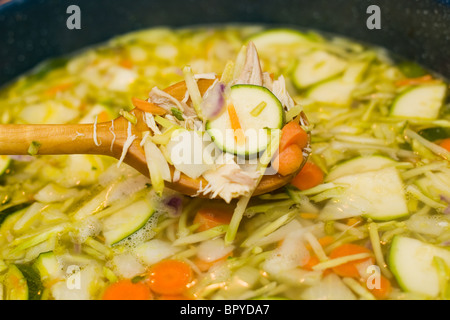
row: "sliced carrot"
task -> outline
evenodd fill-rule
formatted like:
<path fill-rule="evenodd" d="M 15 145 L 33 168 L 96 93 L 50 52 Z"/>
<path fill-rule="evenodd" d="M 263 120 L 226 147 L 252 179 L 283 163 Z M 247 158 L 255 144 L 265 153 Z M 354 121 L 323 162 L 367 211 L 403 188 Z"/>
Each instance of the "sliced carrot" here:
<path fill-rule="evenodd" d="M 164 115 L 168 112 L 165 109 L 153 103 L 134 97 L 132 99 L 132 104 L 138 109 L 145 112 L 151 113 L 157 115 Z"/>
<path fill-rule="evenodd" d="M 378 299 L 385 299 L 390 294 L 392 290 L 392 286 L 390 281 L 385 276 L 381 275 L 380 274 L 379 282 L 379 286 L 375 286 L 373 289 L 368 288 L 371 293 Z M 368 281 L 366 280 L 361 280 L 364 281 Z"/>
<path fill-rule="evenodd" d="M 319 258 L 315 255 L 312 255 L 311 253 L 310 257 L 305 265 L 304 265 L 301 267 L 307 270 L 312 271 L 313 271 L 313 267 L 316 265 L 320 262 Z"/>
<path fill-rule="evenodd" d="M 363 221 L 360 217 L 350 217 L 352 218 L 348 218 L 346 224 L 349 226 L 355 226 L 359 224 Z"/>
<path fill-rule="evenodd" d="M 298 122 L 294 121 L 289 121 L 282 129 L 279 148 L 282 152 L 286 147 L 292 144 L 296 144 L 302 149 L 306 147 L 308 142 L 308 136 L 305 130 L 301 126 Z"/>
<path fill-rule="evenodd" d="M 312 220 L 318 218 L 318 214 L 317 213 L 313 213 L 303 212 L 305 213 L 300 213 L 299 216 L 304 219 L 310 219 Z"/>
<path fill-rule="evenodd" d="M 447 139 L 444 139 L 440 141 L 439 142 L 439 146 L 440 146 L 450 152 L 450 138 L 445 138 Z"/>
<path fill-rule="evenodd" d="M 434 78 L 430 75 L 426 75 L 424 76 L 423 76 L 415 78 L 408 78 L 396 81 L 395 84 L 395 85 L 399 87 L 403 86 L 412 85 L 416 85 L 432 81 L 433 79 Z"/>
<path fill-rule="evenodd" d="M 121 66 L 125 68 L 130 69 L 133 67 L 133 62 L 131 60 L 127 59 L 123 59 L 119 62 L 120 66 Z"/>
<path fill-rule="evenodd" d="M 191 300 L 193 299 L 184 295 L 162 295 L 158 297 L 158 300 Z"/>
<path fill-rule="evenodd" d="M 50 95 L 54 95 L 59 92 L 64 91 L 68 89 L 73 86 L 73 83 L 69 82 L 65 83 L 63 83 L 56 85 L 52 87 L 51 87 L 45 91 L 45 94 Z"/>
<path fill-rule="evenodd" d="M 149 287 L 145 284 L 141 282 L 134 283 L 129 279 L 124 279 L 116 282 L 107 287 L 102 296 L 102 300 L 151 300 L 153 297 Z"/>
<path fill-rule="evenodd" d="M 217 226 L 221 225 L 225 225 L 230 223 L 234 211 L 231 206 L 214 206 L 205 206 L 197 211 L 193 221 L 193 225 L 198 224 L 199 226 L 197 231 L 204 231 Z"/>
<path fill-rule="evenodd" d="M 320 238 L 319 237 L 318 241 L 322 247 L 324 247 L 329 245 L 335 241 L 335 238 L 332 236 L 325 236 Z"/>
<path fill-rule="evenodd" d="M 186 291 L 190 282 L 193 280 L 193 271 L 189 264 L 179 260 L 171 259 L 166 260 L 162 260 L 150 268 L 149 273 L 149 285 L 151 290 L 162 295 L 179 295 Z"/>
<path fill-rule="evenodd" d="M 352 261 L 333 267 L 332 270 L 337 274 L 341 276 L 359 278 L 360 274 L 358 267 L 361 263 L 367 263 L 369 259 L 372 265 L 374 261 L 373 257 L 367 257 L 369 258 L 360 259 Z M 332 250 L 329 256 L 332 259 L 363 253 L 372 253 L 369 249 L 363 246 L 355 244 L 350 243 L 346 243 Z"/>
<path fill-rule="evenodd" d="M 275 158 L 273 165 L 274 169 L 276 169 L 278 173 L 284 176 L 292 174 L 298 171 L 303 161 L 303 153 L 301 148 L 296 144 L 291 144 L 284 149 L 280 151 L 278 155 Z"/>
<path fill-rule="evenodd" d="M 324 178 L 324 175 L 322 171 L 318 166 L 311 162 L 306 162 L 305 164 L 298 174 L 292 179 L 291 184 L 296 187 L 300 190 L 306 190 L 316 186 L 322 183 Z"/>
<path fill-rule="evenodd" d="M 230 103 L 227 108 L 231 124 L 231 127 L 234 131 L 234 135 L 235 139 L 239 146 L 240 145 L 244 145 L 245 143 L 245 137 L 244 132 L 242 128 L 237 114 L 234 105 Z"/>
<path fill-rule="evenodd" d="M 100 122 L 105 122 L 111 120 L 111 118 L 107 111 L 102 111 L 102 112 L 98 114 L 97 121 Z"/>

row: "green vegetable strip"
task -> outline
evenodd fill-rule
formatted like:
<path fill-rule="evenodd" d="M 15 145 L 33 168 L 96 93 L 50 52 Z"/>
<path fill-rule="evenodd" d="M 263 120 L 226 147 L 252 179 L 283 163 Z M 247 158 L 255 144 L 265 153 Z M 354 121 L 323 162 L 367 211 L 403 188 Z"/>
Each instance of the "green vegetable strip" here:
<path fill-rule="evenodd" d="M 274 221 L 270 223 L 265 224 L 260 228 L 252 232 L 251 236 L 250 236 L 240 245 L 243 247 L 249 247 L 255 245 L 260 239 L 276 230 L 293 219 L 295 215 L 296 211 L 295 210 L 292 212 L 290 212 L 282 216 Z"/>
<path fill-rule="evenodd" d="M 450 272 L 450 268 L 442 258 L 435 256 L 434 258 L 433 256 L 432 264 L 435 268 L 437 270 L 440 296 L 443 300 L 448 300 L 450 292 L 449 288 Z"/>
<path fill-rule="evenodd" d="M 183 71 L 184 77 L 187 89 L 195 110 L 199 119 L 203 121 L 203 114 L 201 108 L 202 97 L 197 84 L 196 80 L 194 79 L 194 75 L 191 68 L 187 66 L 183 68 Z"/>
<path fill-rule="evenodd" d="M 380 240 L 377 223 L 371 222 L 368 227 L 369 231 L 369 235 L 375 256 L 376 261 L 378 266 L 379 266 L 381 271 L 388 279 L 392 279 L 394 277 L 393 276 L 386 266 L 387 266 L 386 262 L 385 262 L 383 254 L 380 243 Z"/>
<path fill-rule="evenodd" d="M 36 141 L 32 141 L 28 149 L 28 154 L 32 156 L 37 155 L 38 151 L 42 144 Z"/>
<path fill-rule="evenodd" d="M 226 245 L 231 244 L 234 240 L 237 233 L 238 228 L 244 213 L 249 202 L 251 198 L 251 194 L 250 196 L 245 196 L 241 197 L 238 201 L 231 220 L 229 226 L 229 227 L 225 236 L 225 243 Z"/>
<path fill-rule="evenodd" d="M 316 265 L 311 269 L 315 270 L 323 270 L 337 266 L 351 261 L 358 260 L 370 257 L 370 253 L 361 253 L 357 254 L 349 255 L 342 257 L 328 260 L 320 263 Z"/>
<path fill-rule="evenodd" d="M 137 121 L 137 120 L 136 116 L 129 112 L 125 110 L 121 109 L 119 112 L 120 115 L 122 116 L 134 125 L 136 125 Z"/>
<path fill-rule="evenodd" d="M 250 195 L 241 197 L 238 201 L 235 209 L 227 232 L 225 236 L 225 244 L 231 244 L 234 240 L 238 230 L 239 225 L 242 219 L 244 213 L 249 202 L 251 198 L 251 193 Z M 258 186 L 261 180 L 264 175 L 266 169 L 271 160 L 278 149 L 280 139 L 281 135 L 281 130 L 277 129 L 278 130 L 270 130 L 271 138 L 268 147 L 262 155 L 258 164 L 258 170 L 260 174 L 256 186 Z"/>
<path fill-rule="evenodd" d="M 256 117 L 264 110 L 267 105 L 268 104 L 264 101 L 260 102 L 255 108 L 251 110 L 250 114 L 255 117 Z"/>
<path fill-rule="evenodd" d="M 220 80 L 223 83 L 229 83 L 233 78 L 233 73 L 235 66 L 234 62 L 232 60 L 228 60 L 226 64 Z"/>
<path fill-rule="evenodd" d="M 178 246 L 196 243 L 208 240 L 222 235 L 227 232 L 228 226 L 229 225 L 220 225 L 215 227 L 214 227 L 204 231 L 199 232 L 180 238 L 179 238 L 173 242 L 173 246 Z"/>

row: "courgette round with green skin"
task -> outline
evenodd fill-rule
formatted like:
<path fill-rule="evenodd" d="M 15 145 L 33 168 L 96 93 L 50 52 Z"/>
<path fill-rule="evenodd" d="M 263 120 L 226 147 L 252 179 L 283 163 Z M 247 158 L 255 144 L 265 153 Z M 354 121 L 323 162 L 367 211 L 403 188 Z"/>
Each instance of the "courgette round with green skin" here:
<path fill-rule="evenodd" d="M 128 237 L 143 227 L 151 217 L 155 211 L 155 210 L 148 200 L 140 200 L 114 213 L 103 220 L 103 235 L 108 245 L 114 245 Z"/>
<path fill-rule="evenodd" d="M 389 167 L 395 166 L 396 162 L 393 160 L 384 156 L 378 155 L 374 155 L 372 156 L 362 156 L 358 157 L 339 163 L 333 167 L 327 175 L 324 181 L 332 181 L 339 178 L 343 176 L 370 171 L 379 170 L 384 168 Z"/>
<path fill-rule="evenodd" d="M 331 199 L 325 206 L 320 214 L 322 219 L 327 220 L 341 219 L 356 216 L 361 216 L 378 221 L 384 221 L 401 218 L 409 214 L 402 181 L 396 168 L 387 166 L 381 169 L 370 171 L 356 173 L 342 176 L 333 180 L 333 184 L 345 186 L 342 192 L 338 197 Z"/>
<path fill-rule="evenodd" d="M 5 295 L 5 299 L 10 300 L 39 300 L 44 289 L 38 273 L 32 266 L 28 265 L 10 265 L 4 279 Z"/>
<path fill-rule="evenodd" d="M 3 175 L 8 168 L 11 162 L 11 158 L 9 156 L 5 155 L 0 155 L 0 175 Z"/>
<path fill-rule="evenodd" d="M 425 243 L 419 240 L 403 236 L 395 236 L 391 244 L 388 259 L 389 266 L 397 281 L 403 290 L 420 294 L 433 298 L 437 296 L 439 292 L 439 281 L 437 268 L 433 264 L 434 257 L 441 258 L 450 267 L 450 251 L 431 244 Z"/>
<path fill-rule="evenodd" d="M 206 123 L 206 130 L 220 150 L 226 152 L 242 156 L 250 156 L 261 152 L 265 150 L 269 142 L 270 137 L 268 129 L 281 129 L 285 122 L 285 113 L 282 104 L 274 94 L 268 89 L 262 86 L 242 84 L 231 86 L 229 103 L 233 104 L 235 110 L 241 127 L 245 135 L 246 139 L 245 144 L 238 144 L 235 138 L 235 133 L 232 127 L 229 113 L 225 111 L 217 118 Z M 252 112 L 256 108 L 258 112 Z"/>
<path fill-rule="evenodd" d="M 412 118 L 432 120 L 437 118 L 446 95 L 446 84 L 442 83 L 437 83 L 435 84 L 425 84 L 411 87 L 400 94 L 394 101 L 391 107 L 390 114 L 391 116 L 405 118 Z"/>
<path fill-rule="evenodd" d="M 308 35 L 296 30 L 286 29 L 274 29 L 267 31 L 260 32 L 250 38 L 249 41 L 252 41 L 258 50 L 260 51 L 272 46 L 286 46 L 304 43 L 307 42 L 315 42 L 314 38 Z"/>
<path fill-rule="evenodd" d="M 353 91 L 356 87 L 356 83 L 351 81 L 345 81 L 340 77 L 328 79 L 314 85 L 308 89 L 306 93 L 306 97 L 311 99 L 317 102 L 330 104 L 335 105 L 348 105 L 351 100 L 351 96 Z"/>
<path fill-rule="evenodd" d="M 302 56 L 299 61 L 293 72 L 293 81 L 296 86 L 301 89 L 323 81 L 335 76 L 344 71 L 348 63 L 343 59 L 325 51 L 317 50 Z"/>

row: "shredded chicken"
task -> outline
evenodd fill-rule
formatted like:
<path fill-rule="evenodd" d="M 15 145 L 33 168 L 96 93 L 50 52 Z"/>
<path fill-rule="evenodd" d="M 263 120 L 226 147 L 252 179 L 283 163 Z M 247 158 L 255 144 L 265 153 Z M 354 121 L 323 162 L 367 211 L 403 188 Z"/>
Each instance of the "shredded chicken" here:
<path fill-rule="evenodd" d="M 184 112 L 184 109 L 182 104 L 175 98 L 169 94 L 162 90 L 157 87 L 155 87 L 150 91 L 149 95 L 150 101 L 155 104 L 161 107 L 170 112 L 172 108 L 176 108 L 179 109 Z"/>
<path fill-rule="evenodd" d="M 239 77 L 235 80 L 235 84 L 247 84 L 258 85 L 263 86 L 263 75 L 258 54 L 255 46 L 251 41 L 247 47 L 245 63 Z"/>
<path fill-rule="evenodd" d="M 194 109 L 185 102 L 181 102 L 166 92 L 156 87 L 154 87 L 149 94 L 149 100 L 153 103 L 161 107 L 170 112 L 172 108 L 176 108 L 182 111 L 185 116 L 191 116 L 196 114 Z"/>
<path fill-rule="evenodd" d="M 265 72 L 262 74 L 263 78 L 263 86 L 272 91 L 273 87 L 273 80 L 271 76 L 268 72 Z"/>
<path fill-rule="evenodd" d="M 256 182 L 259 176 L 258 172 L 248 172 L 242 170 L 240 166 L 231 160 L 215 169 L 204 172 L 203 177 L 208 181 L 208 185 L 202 189 L 202 194 L 209 195 L 213 198 L 219 196 L 228 203 L 234 198 L 236 197 L 250 194 L 256 186 Z"/>
<path fill-rule="evenodd" d="M 286 84 L 284 76 L 280 76 L 277 80 L 273 81 L 272 87 L 272 91 L 274 95 L 278 98 L 284 107 L 288 110 L 289 110 L 296 105 L 294 101 L 289 94 L 286 88 Z"/>
<path fill-rule="evenodd" d="M 154 118 L 153 114 L 146 112 L 143 114 L 144 121 L 147 125 L 153 132 L 155 134 L 161 134 L 161 132 L 156 123 L 154 119 Z"/>

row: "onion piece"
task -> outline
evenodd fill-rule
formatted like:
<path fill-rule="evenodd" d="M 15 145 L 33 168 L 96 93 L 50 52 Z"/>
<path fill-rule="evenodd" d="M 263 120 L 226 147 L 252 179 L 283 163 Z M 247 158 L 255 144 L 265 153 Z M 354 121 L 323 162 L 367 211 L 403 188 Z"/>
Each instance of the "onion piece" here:
<path fill-rule="evenodd" d="M 207 91 L 204 95 L 201 105 L 201 107 L 203 114 L 206 119 L 211 120 L 216 118 L 222 114 L 225 109 L 226 103 L 226 98 L 228 91 L 229 87 L 224 84 L 224 83 L 219 81 L 215 81 L 214 83 Z"/>

